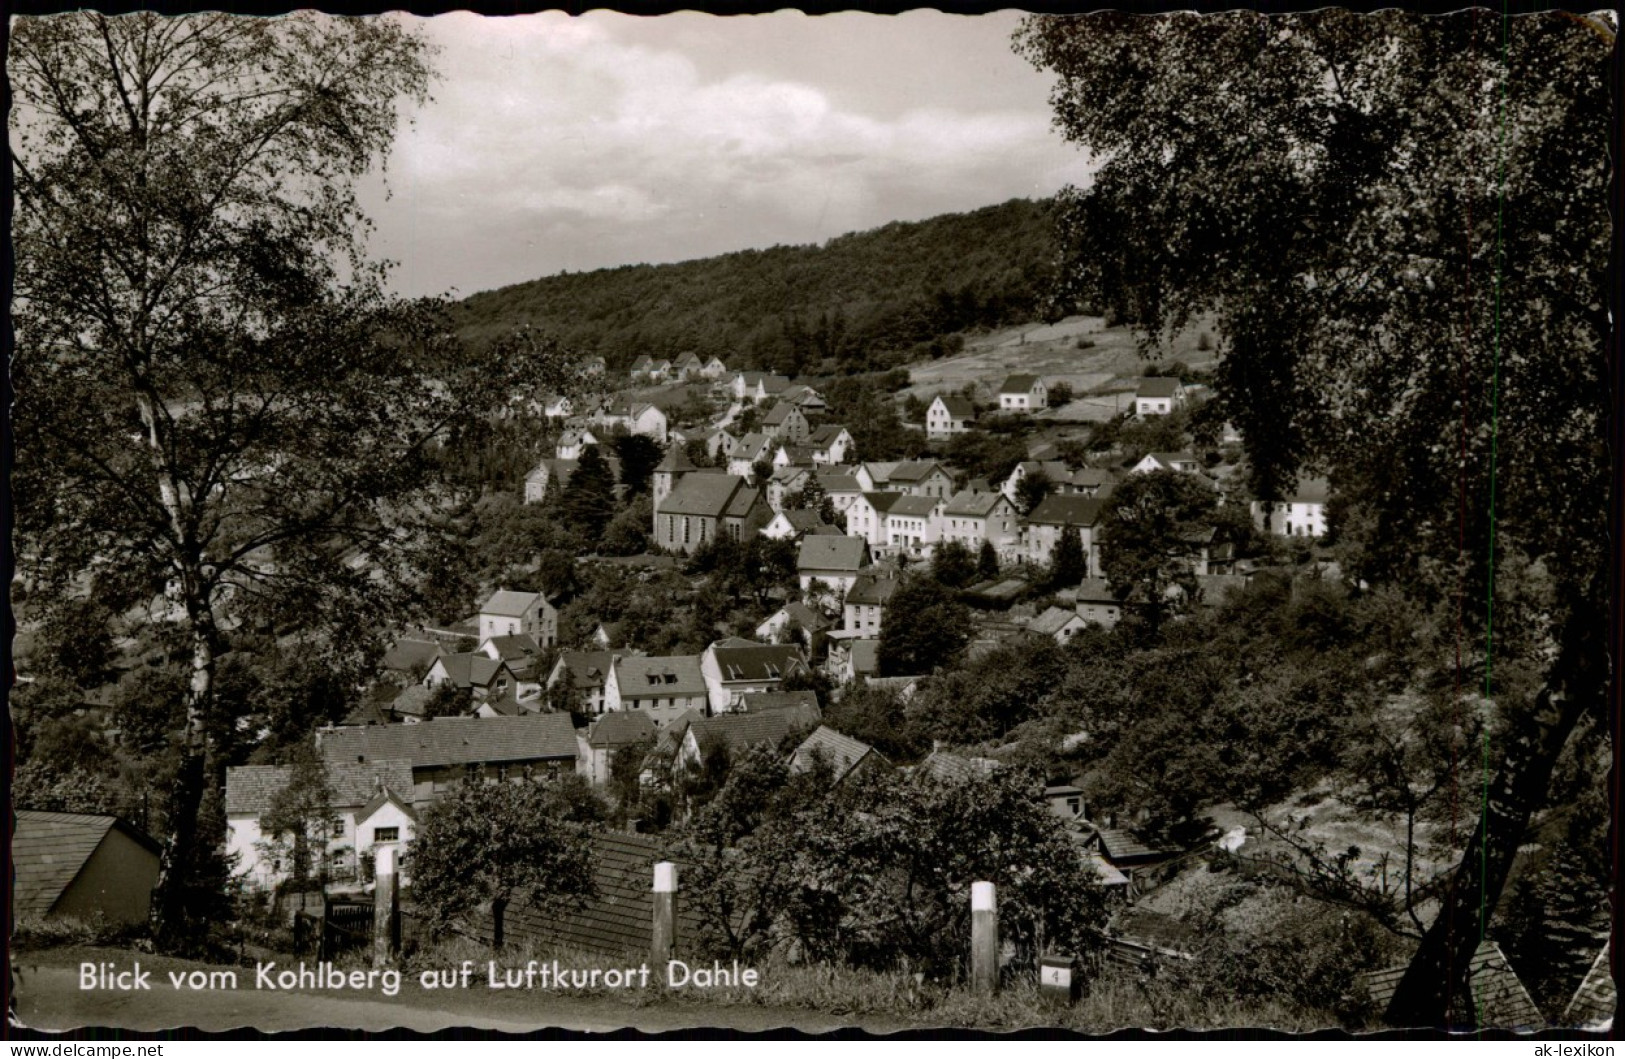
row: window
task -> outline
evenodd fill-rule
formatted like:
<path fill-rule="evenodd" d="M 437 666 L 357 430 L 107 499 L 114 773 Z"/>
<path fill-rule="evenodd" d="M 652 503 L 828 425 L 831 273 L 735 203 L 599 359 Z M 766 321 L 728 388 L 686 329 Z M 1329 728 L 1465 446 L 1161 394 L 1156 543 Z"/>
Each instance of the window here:
<path fill-rule="evenodd" d="M 470 783 L 478 782 L 480 776 L 480 766 L 476 763 L 469 763 L 465 765 L 465 780 Z"/>
<path fill-rule="evenodd" d="M 399 842 L 399 827 L 378 827 L 373 830 L 373 840 L 374 844 L 383 843 Z"/>

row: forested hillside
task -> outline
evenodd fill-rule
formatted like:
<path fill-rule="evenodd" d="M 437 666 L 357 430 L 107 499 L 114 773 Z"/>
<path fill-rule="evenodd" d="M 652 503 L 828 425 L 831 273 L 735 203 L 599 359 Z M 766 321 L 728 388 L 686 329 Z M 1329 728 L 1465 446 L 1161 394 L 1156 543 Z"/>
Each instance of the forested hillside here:
<path fill-rule="evenodd" d="M 641 265 L 549 277 L 473 296 L 456 307 L 465 337 L 486 338 L 528 322 L 587 354 L 603 355 L 611 369 L 627 367 L 637 356 L 721 355 L 729 366 L 772 370 L 790 374 L 851 372 L 886 368 L 907 359 L 949 351 L 955 332 L 1033 319 L 1049 289 L 1054 247 L 1050 203 L 1016 199 L 998 206 L 837 237 L 820 246 L 776 247 L 669 265 Z"/>

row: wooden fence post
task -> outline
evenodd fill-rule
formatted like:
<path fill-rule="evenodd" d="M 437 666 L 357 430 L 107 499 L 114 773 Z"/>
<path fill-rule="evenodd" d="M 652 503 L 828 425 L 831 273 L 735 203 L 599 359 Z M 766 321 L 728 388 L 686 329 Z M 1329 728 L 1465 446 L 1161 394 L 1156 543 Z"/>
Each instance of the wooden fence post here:
<path fill-rule="evenodd" d="M 999 946 L 995 886 L 990 882 L 973 882 L 971 894 L 972 917 L 971 930 L 971 984 L 975 993 L 992 994 L 997 987 Z"/>
<path fill-rule="evenodd" d="M 675 905 L 677 886 L 676 864 L 662 860 L 654 865 L 651 959 L 663 968 L 673 957 L 675 946 Z"/>
<path fill-rule="evenodd" d="M 374 935 L 373 966 L 380 969 L 387 967 L 399 951 L 398 879 L 395 862 L 396 850 L 390 846 L 377 847 L 375 860 L 376 880 L 374 896 Z"/>

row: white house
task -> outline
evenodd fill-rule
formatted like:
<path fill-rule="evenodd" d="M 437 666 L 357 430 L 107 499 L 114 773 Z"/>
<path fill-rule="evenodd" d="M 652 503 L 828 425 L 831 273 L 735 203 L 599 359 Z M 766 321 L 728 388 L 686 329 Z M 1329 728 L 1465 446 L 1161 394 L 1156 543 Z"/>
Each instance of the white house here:
<path fill-rule="evenodd" d="M 899 586 L 899 579 L 889 571 L 885 573 L 866 573 L 858 577 L 843 601 L 842 628 L 845 632 L 870 638 L 879 637 L 885 607 Z"/>
<path fill-rule="evenodd" d="M 1051 607 L 1031 621 L 1026 628 L 1029 634 L 1049 637 L 1064 645 L 1070 642 L 1073 637 L 1087 627 L 1087 623 L 1076 611 L 1057 607 Z"/>
<path fill-rule="evenodd" d="M 935 461 L 900 461 L 891 470 L 886 486 L 888 490 L 904 492 L 915 496 L 945 499 L 953 494 L 953 480 L 948 471 Z"/>
<path fill-rule="evenodd" d="M 864 491 L 852 500 L 844 512 L 846 534 L 861 538 L 872 548 L 884 548 L 888 544 L 886 518 L 886 513 L 905 494 L 894 492 L 874 492 Z"/>
<path fill-rule="evenodd" d="M 621 711 L 643 713 L 658 728 L 690 709 L 704 711 L 708 700 L 708 687 L 702 670 L 700 657 L 694 655 L 662 656 L 618 655 L 613 660 L 605 684 L 605 709 L 609 712 Z"/>
<path fill-rule="evenodd" d="M 919 557 L 928 554 L 939 538 L 939 520 L 946 502 L 934 496 L 900 495 L 885 512 L 886 546 L 889 551 Z"/>
<path fill-rule="evenodd" d="M 974 403 L 964 397 L 938 394 L 926 410 L 926 431 L 929 439 L 945 439 L 972 429 L 975 419 Z"/>
<path fill-rule="evenodd" d="M 318 856 L 327 858 L 329 877 L 350 881 L 357 879 L 357 851 L 374 845 L 374 836 L 357 826 L 381 814 L 373 803 L 382 792 L 398 792 L 403 804 L 408 804 L 414 786 L 410 759 L 392 758 L 360 763 L 326 762 L 325 780 L 332 793 L 332 817 L 326 821 L 312 821 L 308 841 Z M 271 889 L 290 875 L 291 838 L 276 841 L 262 832 L 261 821 L 294 777 L 294 767 L 259 765 L 227 768 L 226 777 L 227 854 L 236 857 L 237 873 L 250 889 Z M 410 830 L 398 832 L 396 842 L 410 841 Z"/>
<path fill-rule="evenodd" d="M 1140 418 L 1169 414 L 1185 406 L 1188 394 L 1178 378 L 1147 377 L 1140 380 L 1135 399 L 1135 415 Z"/>
<path fill-rule="evenodd" d="M 1329 495 L 1329 483 L 1323 478 L 1305 478 L 1298 481 L 1290 495 L 1278 501 L 1253 501 L 1251 505 L 1252 518 L 1259 529 L 1276 535 L 1318 538 L 1327 533 L 1326 506 Z"/>
<path fill-rule="evenodd" d="M 491 595 L 479 608 L 479 640 L 484 641 L 496 637 L 524 634 L 532 637 L 540 647 L 551 647 L 557 642 L 557 611 L 541 593 L 500 590 Z"/>
<path fill-rule="evenodd" d="M 951 498 L 945 505 L 940 515 L 940 540 L 958 542 L 973 552 L 978 551 L 984 542 L 991 542 L 1001 557 L 1018 544 L 1020 536 L 1020 520 L 1014 504 L 1003 492 L 979 493 L 962 491 Z"/>
<path fill-rule="evenodd" d="M 1179 453 L 1153 452 L 1145 455 L 1130 469 L 1129 473 L 1151 473 L 1157 471 L 1172 471 L 1182 473 L 1200 473 L 1202 464 L 1197 457 L 1189 453 Z"/>
<path fill-rule="evenodd" d="M 1007 377 L 1001 386 L 999 394 L 999 410 L 1004 413 L 1019 413 L 1030 414 L 1047 408 L 1048 389 L 1043 379 L 1035 375 L 1017 374 Z"/>
<path fill-rule="evenodd" d="M 806 593 L 815 581 L 821 582 L 838 594 L 844 594 L 852 585 L 868 559 L 868 549 L 866 541 L 860 537 L 844 535 L 808 535 L 801 540 L 798 550 L 797 569 L 801 588 Z"/>
<path fill-rule="evenodd" d="M 742 697 L 750 693 L 778 691 L 786 676 L 806 671 L 806 664 L 799 647 L 789 645 L 771 645 L 731 638 L 712 643 L 701 656 L 701 668 L 708 688 L 710 712 L 714 714 L 736 710 L 742 705 Z"/>
<path fill-rule="evenodd" d="M 811 432 L 807 439 L 807 444 L 813 448 L 812 460 L 815 464 L 832 465 L 844 463 L 853 443 L 853 438 L 845 426 L 838 424 L 827 424 Z"/>
<path fill-rule="evenodd" d="M 600 445 L 600 441 L 588 428 L 567 429 L 562 433 L 556 447 L 555 456 L 561 460 L 579 460 L 582 453 L 588 446 Z"/>
<path fill-rule="evenodd" d="M 1100 577 L 1100 544 L 1097 535 L 1105 502 L 1099 499 L 1073 495 L 1052 495 L 1039 503 L 1027 517 L 1028 561 L 1037 565 L 1048 565 L 1062 533 L 1077 530 L 1081 537 L 1086 563 L 1085 576 Z"/>

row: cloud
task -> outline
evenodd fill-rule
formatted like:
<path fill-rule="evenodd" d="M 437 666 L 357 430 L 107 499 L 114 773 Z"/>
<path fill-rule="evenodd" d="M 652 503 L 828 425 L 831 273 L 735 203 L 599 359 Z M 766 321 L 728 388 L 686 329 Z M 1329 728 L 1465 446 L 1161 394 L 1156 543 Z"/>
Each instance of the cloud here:
<path fill-rule="evenodd" d="M 1035 72 L 1034 106 L 1011 106 L 1005 91 L 997 108 L 900 106 L 872 91 L 876 105 L 867 108 L 839 89 L 842 40 L 899 29 L 884 17 L 825 24 L 803 18 L 809 45 L 829 51 L 828 78 L 786 77 L 727 53 L 731 36 L 724 21 L 685 22 L 682 49 L 649 41 L 648 26 L 606 13 L 578 18 L 554 13 L 501 20 L 458 13 L 422 23 L 439 50 L 434 102 L 416 111 L 396 145 L 389 179 L 396 196 L 376 216 L 382 253 L 406 263 L 398 284 L 414 293 L 455 286 L 466 292 L 558 271 L 697 257 L 744 247 L 819 240 L 851 230 L 983 205 L 1019 195 L 1043 195 L 1082 173 L 1075 153 L 1053 136 Z M 964 77 L 965 64 L 944 57 L 936 69 L 899 69 L 898 78 Z M 988 54 L 1021 66 L 997 33 L 991 33 Z M 922 86 L 909 79 L 909 100 L 918 100 Z"/>

